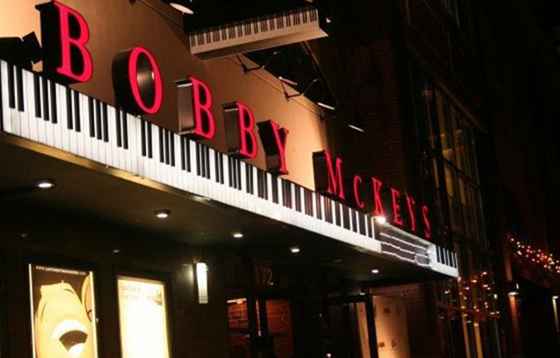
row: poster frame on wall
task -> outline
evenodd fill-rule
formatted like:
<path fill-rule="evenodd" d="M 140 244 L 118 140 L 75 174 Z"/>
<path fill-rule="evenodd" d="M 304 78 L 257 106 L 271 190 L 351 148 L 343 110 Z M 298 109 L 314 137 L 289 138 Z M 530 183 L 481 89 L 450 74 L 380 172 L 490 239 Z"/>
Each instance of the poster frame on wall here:
<path fill-rule="evenodd" d="M 116 322 L 118 326 L 119 337 L 118 338 L 118 343 L 120 350 L 120 358 L 124 357 L 123 346 L 123 334 L 121 320 L 121 308 L 118 283 L 120 279 L 127 279 L 157 283 L 162 284 L 164 292 L 165 322 L 166 323 L 167 345 L 168 357 L 171 358 L 175 356 L 175 352 L 173 340 L 173 330 L 174 324 L 172 318 L 171 310 L 173 306 L 171 278 L 169 273 L 161 273 L 150 271 L 123 269 L 115 271 L 114 278 L 115 306 L 116 310 Z"/>
<path fill-rule="evenodd" d="M 28 314 L 29 320 L 29 340 L 31 347 L 31 357 L 38 358 L 36 350 L 36 328 L 34 302 L 34 289 L 33 266 L 39 266 L 51 269 L 57 269 L 71 272 L 71 271 L 87 273 L 91 278 L 91 296 L 93 312 L 93 317 L 91 321 L 94 340 L 93 344 L 94 356 L 97 358 L 103 357 L 103 353 L 101 349 L 100 329 L 99 320 L 100 304 L 99 293 L 97 288 L 98 280 L 98 271 L 94 265 L 90 263 L 58 256 L 54 257 L 36 256 L 28 256 L 24 261 L 27 280 L 27 292 L 29 308 Z"/>

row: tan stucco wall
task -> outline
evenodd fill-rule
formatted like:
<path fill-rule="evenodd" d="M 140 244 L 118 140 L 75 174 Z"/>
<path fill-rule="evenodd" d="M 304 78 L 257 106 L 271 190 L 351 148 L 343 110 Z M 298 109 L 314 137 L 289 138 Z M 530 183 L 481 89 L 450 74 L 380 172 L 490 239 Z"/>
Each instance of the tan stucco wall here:
<path fill-rule="evenodd" d="M 288 101 L 284 98 L 279 81 L 265 71 L 256 71 L 245 75 L 235 57 L 215 60 L 202 61 L 191 56 L 186 43 L 186 37 L 176 25 L 171 24 L 169 17 L 177 22 L 181 21 L 176 12 L 158 0 L 64 0 L 63 3 L 79 11 L 90 25 L 91 37 L 88 47 L 94 56 L 94 75 L 90 82 L 74 86 L 79 90 L 109 103 L 113 103 L 111 68 L 113 57 L 121 50 L 140 45 L 149 49 L 157 57 L 165 84 L 163 108 L 158 115 L 149 119 L 172 129 L 176 127 L 176 96 L 173 82 L 192 74 L 208 83 L 213 92 L 218 131 L 216 139 L 210 145 L 220 150 L 224 150 L 224 136 L 221 103 L 239 100 L 251 107 L 258 121 L 273 119 L 290 130 L 287 148 L 287 159 L 290 172 L 287 178 L 313 189 L 312 153 L 326 147 L 326 131 L 324 121 L 319 118 L 317 106 L 304 98 Z M 39 12 L 33 6 L 45 1 L 23 0 L 0 0 L 0 37 L 21 36 L 35 30 L 40 40 Z M 261 146 L 258 158 L 254 161 L 259 167 L 264 168 L 264 158 Z M 147 2 L 163 13 L 164 17 L 143 2 Z"/>

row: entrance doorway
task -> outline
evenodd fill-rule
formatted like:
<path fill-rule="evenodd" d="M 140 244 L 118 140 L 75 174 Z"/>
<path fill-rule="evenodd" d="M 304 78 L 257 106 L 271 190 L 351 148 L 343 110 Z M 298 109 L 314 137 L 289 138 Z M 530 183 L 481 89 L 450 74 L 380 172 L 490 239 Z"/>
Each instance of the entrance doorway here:
<path fill-rule="evenodd" d="M 262 297 L 254 300 L 254 312 L 248 302 L 247 298 L 228 299 L 228 321 L 230 358 L 293 358 L 294 352 L 291 307 L 289 300 L 280 298 L 266 298 Z"/>
<path fill-rule="evenodd" d="M 375 350 L 375 340 L 374 317 L 371 301 L 371 296 L 359 296 L 336 298 L 329 299 L 325 311 L 322 316 L 322 343 L 323 357 L 332 358 L 377 358 Z"/>

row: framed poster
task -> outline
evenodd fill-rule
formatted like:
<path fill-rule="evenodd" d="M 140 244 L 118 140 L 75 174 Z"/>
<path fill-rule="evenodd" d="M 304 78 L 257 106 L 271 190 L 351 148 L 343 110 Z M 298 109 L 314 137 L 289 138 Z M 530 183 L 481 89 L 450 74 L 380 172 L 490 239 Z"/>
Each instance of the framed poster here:
<path fill-rule="evenodd" d="M 83 271 L 66 268 L 29 264 L 29 275 L 33 349 L 33 358 L 98 358 L 97 348 L 94 279 L 92 271 Z"/>
<path fill-rule="evenodd" d="M 118 276 L 117 281 L 122 358 L 169 358 L 169 344 L 165 284 L 161 281 L 125 276 Z"/>

